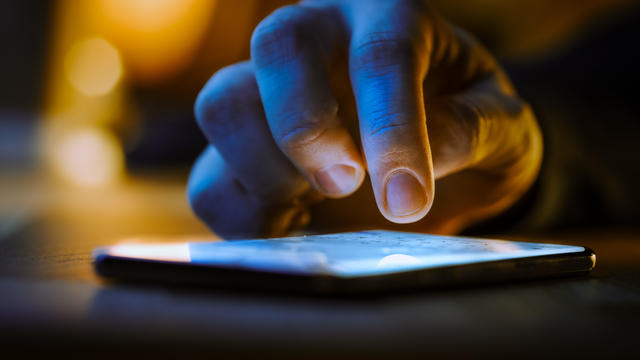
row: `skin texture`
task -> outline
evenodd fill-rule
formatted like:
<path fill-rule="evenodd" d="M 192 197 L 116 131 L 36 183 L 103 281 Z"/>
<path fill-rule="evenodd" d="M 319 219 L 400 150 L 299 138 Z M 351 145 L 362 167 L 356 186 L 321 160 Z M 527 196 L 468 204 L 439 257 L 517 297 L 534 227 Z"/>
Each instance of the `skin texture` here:
<path fill-rule="evenodd" d="M 532 111 L 518 96 L 495 60 L 472 37 L 447 23 L 425 1 L 309 1 L 278 9 L 259 24 L 251 39 L 251 60 L 226 67 L 215 74 L 204 87 L 195 104 L 196 119 L 211 144 L 196 162 L 188 185 L 188 197 L 196 214 L 214 231 L 225 238 L 283 235 L 312 221 L 317 230 L 354 229 L 413 223 L 405 228 L 415 231 L 452 233 L 504 210 L 521 196 L 536 178 L 542 155 L 542 139 Z"/>

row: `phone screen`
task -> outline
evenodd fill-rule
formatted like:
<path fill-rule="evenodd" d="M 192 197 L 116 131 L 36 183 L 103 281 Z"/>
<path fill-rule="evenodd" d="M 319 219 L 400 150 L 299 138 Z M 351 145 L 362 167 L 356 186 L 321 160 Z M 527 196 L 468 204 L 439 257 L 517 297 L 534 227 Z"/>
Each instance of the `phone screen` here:
<path fill-rule="evenodd" d="M 259 271 L 264 272 L 306 275 L 325 274 L 342 277 L 352 277 L 371 276 L 415 270 L 521 258 L 586 252 L 584 247 L 563 245 L 520 242 L 510 241 L 373 230 L 367 231 L 266 239 L 165 244 L 122 244 L 96 250 L 95 256 L 105 255 L 120 258 L 147 260 Z"/>

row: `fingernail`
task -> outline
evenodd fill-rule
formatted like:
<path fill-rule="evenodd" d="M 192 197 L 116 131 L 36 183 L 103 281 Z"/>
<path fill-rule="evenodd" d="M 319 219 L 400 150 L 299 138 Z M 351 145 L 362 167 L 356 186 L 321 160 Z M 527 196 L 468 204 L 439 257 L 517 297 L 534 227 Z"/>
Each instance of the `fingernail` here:
<path fill-rule="evenodd" d="M 388 209 L 393 216 L 405 216 L 416 212 L 425 206 L 427 202 L 427 197 L 424 189 L 419 181 L 412 175 L 405 171 L 397 171 L 388 178 L 386 186 L 386 201 Z"/>
<path fill-rule="evenodd" d="M 351 166 L 343 164 L 336 164 L 319 171 L 315 175 L 316 181 L 318 184 L 326 194 L 330 194 L 339 195 L 349 193 L 356 187 L 356 169 Z"/>

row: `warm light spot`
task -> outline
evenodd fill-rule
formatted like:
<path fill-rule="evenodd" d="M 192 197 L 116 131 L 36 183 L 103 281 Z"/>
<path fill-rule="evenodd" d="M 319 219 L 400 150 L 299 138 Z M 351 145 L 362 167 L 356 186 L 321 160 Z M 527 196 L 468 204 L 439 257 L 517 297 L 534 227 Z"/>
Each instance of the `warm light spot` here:
<path fill-rule="evenodd" d="M 382 268 L 389 267 L 394 268 L 399 267 L 403 267 L 415 265 L 419 265 L 421 262 L 416 258 L 412 256 L 403 254 L 393 254 L 386 256 L 379 261 L 377 265 L 378 268 Z"/>
<path fill-rule="evenodd" d="M 207 31 L 212 23 L 217 3 L 215 0 L 98 0 L 93 2 L 88 16 L 100 25 L 100 32 L 117 46 L 126 65 L 128 79 L 138 82 L 151 83 L 172 77 L 192 64 L 202 42 L 208 36 Z"/>
<path fill-rule="evenodd" d="M 198 0 L 100 0 L 99 3 L 105 13 L 120 24 L 139 31 L 150 32 L 155 32 L 170 26 L 189 14 L 189 10 L 196 4 Z M 211 0 L 206 1 L 211 2 Z"/>
<path fill-rule="evenodd" d="M 130 258 L 141 258 L 151 260 L 174 261 L 186 262 L 190 261 L 190 256 L 189 243 L 159 244 L 145 244 L 123 243 L 108 248 L 107 254 L 114 256 Z"/>
<path fill-rule="evenodd" d="M 66 59 L 66 71 L 68 79 L 74 88 L 79 92 L 88 96 L 96 96 L 103 95 L 111 91 L 119 81 L 122 73 L 122 66 L 120 56 L 116 48 L 104 39 L 98 38 L 92 38 L 75 44 L 68 53 Z"/>
<path fill-rule="evenodd" d="M 71 182 L 75 184 L 92 187 L 104 185 L 114 182 L 123 172 L 124 164 L 123 154 L 117 139 L 107 131 L 97 128 L 86 128 L 67 132 L 53 142 L 51 152 L 53 164 L 58 173 Z"/>

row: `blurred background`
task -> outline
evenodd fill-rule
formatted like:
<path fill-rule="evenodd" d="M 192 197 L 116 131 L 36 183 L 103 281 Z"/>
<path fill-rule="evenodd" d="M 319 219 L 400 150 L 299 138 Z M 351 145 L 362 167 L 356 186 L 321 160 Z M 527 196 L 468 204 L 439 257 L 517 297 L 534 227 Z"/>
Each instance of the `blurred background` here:
<path fill-rule="evenodd" d="M 0 98 L 0 238 L 22 231 L 35 231 L 46 234 L 36 246 L 53 246 L 61 238 L 102 241 L 130 234 L 209 234 L 189 211 L 184 193 L 190 165 L 206 144 L 195 123 L 192 110 L 197 93 L 211 75 L 222 66 L 248 58 L 250 33 L 262 18 L 288 1 L 240 0 L 63 0 L 55 1 L 0 1 L 1 80 Z M 598 222 L 631 224 L 638 219 L 634 204 L 638 200 L 635 140 L 638 134 L 638 111 L 634 104 L 638 77 L 636 61 L 638 31 L 635 1 L 621 0 L 440 0 L 431 2 L 452 22 L 471 31 L 503 62 L 523 97 L 532 103 L 545 131 L 547 155 L 543 179 L 536 186 L 535 217 L 527 217 L 527 229 L 544 229 L 562 225 Z"/>
<path fill-rule="evenodd" d="M 80 0 L 36 1 L 2 0 L 0 4 L 0 287 L 0 342 L 20 338 L 20 351 L 63 349 L 67 358 L 70 350 L 84 346 L 97 356 L 115 343 L 151 344 L 156 350 L 179 343 L 180 359 L 184 350 L 221 346 L 242 349 L 265 348 L 332 344 L 340 348 L 393 349 L 381 356 L 414 346 L 430 348 L 439 356 L 452 350 L 474 352 L 479 346 L 493 356 L 515 348 L 546 352 L 561 343 L 573 354 L 598 349 L 608 356 L 624 344 L 634 351 L 638 326 L 640 237 L 640 170 L 639 164 L 640 109 L 638 105 L 640 16 L 637 0 L 431 0 L 449 21 L 471 31 L 500 59 L 522 97 L 531 103 L 545 136 L 545 159 L 539 179 L 524 199 L 499 217 L 467 232 L 519 240 L 565 243 L 592 247 L 598 255 L 597 271 L 585 278 L 446 292 L 432 292 L 384 300 L 345 302 L 235 295 L 105 284 L 93 273 L 90 254 L 95 247 L 125 241 L 169 241 L 209 239 L 214 235 L 191 213 L 184 194 L 191 164 L 206 144 L 195 123 L 192 106 L 199 90 L 218 68 L 249 57 L 249 38 L 259 21 L 286 1 L 260 0 Z"/>

